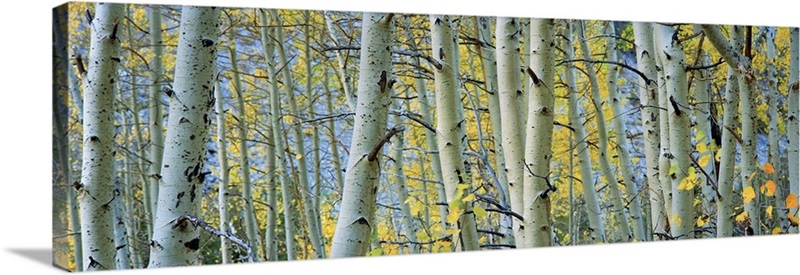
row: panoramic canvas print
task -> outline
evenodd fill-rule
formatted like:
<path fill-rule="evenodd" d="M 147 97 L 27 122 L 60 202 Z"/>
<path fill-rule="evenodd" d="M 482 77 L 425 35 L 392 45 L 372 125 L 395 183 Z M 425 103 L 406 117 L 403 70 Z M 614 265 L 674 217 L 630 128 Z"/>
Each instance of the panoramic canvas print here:
<path fill-rule="evenodd" d="M 269 9 L 265 7 L 213 7 L 72 2 L 53 9 L 53 265 L 72 271 L 112 270 L 375 256 L 499 250 L 788 234 L 797 234 L 800 172 L 798 113 L 799 36 L 798 28 L 477 16 Z"/>

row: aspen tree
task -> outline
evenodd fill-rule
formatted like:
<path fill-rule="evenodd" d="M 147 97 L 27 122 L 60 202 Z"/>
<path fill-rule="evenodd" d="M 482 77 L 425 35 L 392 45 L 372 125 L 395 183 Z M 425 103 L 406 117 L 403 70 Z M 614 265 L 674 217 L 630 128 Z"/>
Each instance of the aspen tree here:
<path fill-rule="evenodd" d="M 439 201 L 444 202 L 446 199 L 446 193 L 443 182 L 443 175 L 441 165 L 441 161 L 437 141 L 436 134 L 426 130 L 425 135 L 425 143 L 429 151 L 438 153 L 427 153 L 429 160 L 431 169 L 434 175 L 434 179 L 441 184 L 437 184 L 437 194 Z M 415 80 L 414 87 L 418 94 L 417 99 L 418 99 L 423 122 L 429 125 L 433 125 L 433 115 L 431 110 L 435 110 L 435 106 L 432 106 L 430 96 L 427 90 L 425 80 L 418 76 Z M 417 44 L 414 40 L 413 34 L 411 30 L 411 24 L 410 17 L 406 17 L 407 33 L 406 31 L 407 39 L 412 51 L 417 51 Z M 442 204 L 438 206 L 440 219 L 444 223 L 447 219 L 447 205 Z M 420 61 L 418 57 L 415 57 L 410 60 L 414 66 L 420 66 Z M 442 225 L 442 232 L 445 233 L 447 227 Z"/>
<path fill-rule="evenodd" d="M 788 110 L 787 135 L 789 139 L 788 150 L 789 180 L 791 186 L 787 195 L 794 194 L 796 199 L 800 194 L 800 88 L 800 83 L 797 82 L 800 80 L 800 47 L 800 30 L 797 28 L 791 28 L 790 37 L 791 44 L 790 63 L 790 78 L 788 90 Z M 796 217 L 800 216 L 800 208 L 796 207 L 792 209 L 789 209 L 790 213 Z M 798 233 L 798 226 L 794 226 L 790 228 L 790 232 L 794 233 Z"/>
<path fill-rule="evenodd" d="M 741 171 L 743 193 L 750 189 L 755 193 L 758 189 L 758 183 L 753 178 L 757 173 L 756 165 L 757 161 L 755 152 L 757 143 L 755 124 L 756 116 L 753 102 L 755 98 L 754 89 L 754 77 L 749 57 L 745 56 L 737 49 L 742 49 L 736 45 L 726 41 L 721 31 L 716 27 L 708 25 L 703 25 L 703 30 L 709 40 L 720 53 L 728 65 L 734 69 L 734 73 L 737 77 L 740 101 L 742 132 L 741 159 L 740 163 Z M 758 196 L 756 195 L 752 198 L 744 198 L 744 207 L 750 219 L 750 226 L 753 230 L 753 235 L 759 235 L 761 231 L 758 204 Z M 732 32 L 743 32 L 743 27 L 739 26 L 732 26 Z M 744 36 L 740 33 L 740 37 Z"/>
<path fill-rule="evenodd" d="M 504 148 L 505 167 L 502 167 L 507 175 L 511 207 L 511 211 L 518 213 L 524 213 L 523 194 L 523 183 L 525 172 L 525 162 L 524 157 L 525 151 L 524 140 L 519 137 L 523 130 L 520 104 L 524 94 L 521 87 L 520 72 L 520 45 L 518 37 L 520 26 L 516 18 L 498 17 L 496 22 L 498 91 L 502 129 L 502 141 Z M 515 243 L 517 248 L 525 248 L 523 221 L 513 217 L 512 222 Z"/>
<path fill-rule="evenodd" d="M 672 191 L 673 199 L 672 206 L 673 214 L 670 219 L 671 234 L 673 238 L 693 238 L 694 220 L 694 189 L 697 179 L 691 176 L 690 169 L 692 148 L 690 139 L 691 135 L 689 106 L 688 85 L 686 77 L 686 64 L 683 49 L 673 27 L 659 24 L 654 24 L 654 38 L 656 46 L 656 51 L 663 65 L 665 84 L 669 101 L 668 111 L 669 115 L 670 156 L 672 163 L 668 172 L 672 180 Z"/>
<path fill-rule="evenodd" d="M 220 163 L 218 197 L 219 223 L 219 227 L 221 231 L 227 231 L 229 221 L 228 216 L 228 208 L 227 197 L 230 169 L 228 165 L 227 152 L 227 132 L 225 120 L 225 111 L 223 105 L 224 99 L 220 86 L 219 79 L 214 79 L 214 89 L 216 101 L 215 108 L 217 124 L 217 128 L 218 162 Z M 220 251 L 223 264 L 231 263 L 231 259 L 230 242 L 227 238 L 220 236 Z"/>
<path fill-rule="evenodd" d="M 292 128 L 295 140 L 294 145 L 294 156 L 298 164 L 299 181 L 297 183 L 300 187 L 300 198 L 303 203 L 303 210 L 310 241 L 314 250 L 314 258 L 325 258 L 325 252 L 322 243 L 321 232 L 317 223 L 316 213 L 309 185 L 308 172 L 303 132 L 299 123 L 293 123 Z M 289 105 L 289 113 L 295 117 L 301 117 L 298 108 L 294 90 L 294 80 L 291 71 L 288 67 L 282 71 L 283 75 L 283 86 Z M 285 41 L 282 28 L 278 27 L 275 31 L 277 41 L 282 41 L 277 44 L 277 50 L 281 64 L 287 64 L 284 66 L 290 66 L 287 56 L 287 50 L 284 46 L 283 41 Z M 270 14 L 278 25 L 282 24 L 282 20 L 276 10 L 270 10 Z"/>
<path fill-rule="evenodd" d="M 410 199 L 405 180 L 405 175 L 403 167 L 405 162 L 404 151 L 405 141 L 402 133 L 398 133 L 393 136 L 391 149 L 393 162 L 393 172 L 394 184 L 397 191 L 397 195 L 402 215 L 402 224 L 405 237 L 409 242 L 410 252 L 414 254 L 419 253 L 420 248 L 417 242 L 417 228 L 413 221 L 414 217 L 411 212 L 410 205 L 406 202 Z M 396 127 L 403 124 L 402 120 L 400 116 L 393 116 L 393 123 Z M 396 109 L 400 109 L 402 103 L 394 99 L 393 105 Z"/>
<path fill-rule="evenodd" d="M 436 90 L 437 132 L 437 139 L 446 194 L 446 202 L 450 206 L 447 220 L 448 226 L 456 231 L 452 237 L 457 247 L 466 250 L 478 250 L 477 230 L 474 226 L 474 213 L 465 207 L 462 200 L 470 190 L 467 173 L 462 155 L 464 135 L 462 128 L 466 127 L 463 113 L 463 109 L 459 94 L 459 83 L 456 77 L 458 68 L 457 55 L 457 42 L 453 35 L 450 16 L 430 15 L 431 35 L 434 59 L 438 62 L 435 66 L 434 77 Z"/>
<path fill-rule="evenodd" d="M 390 93 L 392 82 L 391 46 L 393 37 L 393 14 L 363 13 L 361 51 L 357 105 L 351 146 L 345 176 L 345 181 L 340 212 L 337 222 L 337 226 L 333 239 L 330 258 L 363 256 L 368 252 L 370 234 L 376 227 L 374 221 L 377 186 L 380 176 L 380 150 L 382 146 L 381 137 L 385 132 L 389 106 L 391 102 Z"/>
<path fill-rule="evenodd" d="M 614 213 L 613 216 L 618 226 L 620 237 L 620 241 L 627 242 L 631 239 L 632 235 L 628 223 L 628 216 L 624 209 L 625 205 L 623 201 L 617 177 L 610 164 L 608 153 L 611 152 L 608 147 L 608 133 L 603 107 L 606 104 L 600 94 L 599 81 L 591 61 L 593 61 L 592 54 L 585 36 L 585 21 L 581 21 L 579 25 L 578 38 L 584 59 L 588 60 L 585 70 L 590 82 L 590 86 L 592 93 L 591 97 L 594 110 L 594 117 L 597 125 L 598 141 L 598 160 L 600 164 L 601 170 L 608 186 L 611 199 L 611 207 Z"/>
<path fill-rule="evenodd" d="M 329 120 L 327 126 L 329 130 L 329 141 L 331 157 L 331 161 L 333 166 L 333 172 L 336 183 L 337 192 L 341 192 L 344 182 L 341 163 L 338 146 L 337 145 L 337 139 L 336 128 L 334 120 Z M 323 87 L 325 92 L 326 108 L 328 113 L 334 113 L 334 101 L 332 93 L 329 86 L 328 74 L 327 72 L 323 74 Z"/>
<path fill-rule="evenodd" d="M 81 180 L 76 186 L 80 206 L 83 264 L 84 271 L 93 271 L 115 269 L 115 248 L 113 238 L 113 203 L 115 199 L 113 190 L 114 156 L 114 112 L 115 82 L 119 81 L 117 72 L 120 44 L 118 24 L 123 18 L 124 5 L 111 3 L 96 3 L 95 14 L 90 23 L 92 27 L 88 70 L 83 77 L 84 96 L 83 153 Z"/>
<path fill-rule="evenodd" d="M 618 79 L 618 67 L 609 66 L 607 75 L 608 87 L 608 99 L 611 103 L 613 122 L 613 132 L 615 136 L 617 154 L 619 158 L 622 177 L 620 182 L 625 188 L 632 225 L 633 238 L 637 241 L 647 241 L 645 226 L 645 221 L 639 198 L 639 192 L 633 170 L 633 163 L 630 156 L 627 135 L 625 128 L 625 119 L 622 107 L 621 97 L 618 94 L 617 77 Z M 606 40 L 606 56 L 609 61 L 617 62 L 616 29 L 615 31 L 614 22 L 608 22 L 607 31 L 609 36 Z"/>
<path fill-rule="evenodd" d="M 348 50 L 336 51 L 336 59 L 338 63 L 337 72 L 339 73 L 339 77 L 341 81 L 341 87 L 345 95 L 347 104 L 351 110 L 356 110 L 357 97 L 353 90 L 352 92 L 351 83 L 352 81 L 348 74 L 347 62 Z M 332 17 L 332 13 L 327 11 L 322 14 L 324 15 L 328 34 L 336 46 L 345 46 L 346 42 L 338 33 Z"/>
<path fill-rule="evenodd" d="M 697 83 L 694 89 L 696 103 L 694 112 L 697 131 L 695 138 L 698 154 L 698 161 L 707 160 L 707 164 L 701 167 L 710 177 L 706 177 L 702 172 L 699 172 L 698 183 L 701 187 L 704 213 L 700 213 L 703 215 L 709 214 L 713 212 L 716 204 L 716 194 L 712 187 L 712 182 L 716 182 L 716 170 L 714 161 L 715 157 L 715 153 L 713 149 L 718 146 L 712 138 L 712 131 L 711 94 L 711 74 L 707 69 L 703 69 L 694 75 Z M 706 66 L 710 65 L 710 58 L 704 50 L 700 56 L 699 66 Z"/>
<path fill-rule="evenodd" d="M 659 177 L 661 185 L 662 195 L 664 199 L 664 208 L 667 215 L 667 229 L 670 229 L 667 233 L 671 232 L 669 223 L 673 218 L 672 202 L 673 198 L 672 183 L 669 172 L 671 165 L 670 151 L 669 116 L 668 108 L 669 104 L 668 95 L 666 88 L 666 79 L 664 73 L 664 67 L 657 53 L 658 48 L 654 40 L 653 47 L 655 54 L 654 58 L 656 62 L 657 71 L 658 103 L 659 114 L 660 142 L 659 167 L 660 172 Z"/>
<path fill-rule="evenodd" d="M 717 237 L 729 237 L 733 235 L 734 208 L 733 195 L 735 172 L 734 172 L 737 144 L 736 136 L 732 129 L 737 129 L 739 116 L 738 107 L 739 92 L 736 75 L 734 74 L 733 69 L 729 67 L 727 73 L 726 83 L 725 87 L 726 91 L 723 104 L 723 118 L 722 145 L 720 151 L 720 162 L 718 188 L 721 197 L 717 204 Z M 731 37 L 731 42 L 738 39 L 735 31 Z"/>
<path fill-rule="evenodd" d="M 154 56 L 150 63 L 151 70 L 150 73 L 151 84 L 149 93 L 148 108 L 149 119 L 148 121 L 150 142 L 149 157 L 152 163 L 149 167 L 148 174 L 150 175 L 148 188 L 149 192 L 145 197 L 145 201 L 149 201 L 149 205 L 146 205 L 146 211 L 151 215 L 149 225 L 155 220 L 155 212 L 159 186 L 158 177 L 161 173 L 164 147 L 163 116 L 161 106 L 162 93 L 158 86 L 163 80 L 163 76 L 162 53 L 165 46 L 162 39 L 161 16 L 161 11 L 159 5 L 152 5 L 150 8 L 150 16 L 149 31 L 152 48 Z M 152 230 L 148 230 L 148 236 L 152 235 Z"/>
<path fill-rule="evenodd" d="M 266 12 L 263 8 L 260 12 L 260 18 L 262 23 L 261 34 L 261 41 L 264 49 L 265 61 L 269 78 L 270 104 L 272 133 L 275 149 L 274 151 L 277 164 L 276 176 L 281 182 L 282 201 L 284 213 L 284 232 L 287 260 L 291 261 L 296 259 L 294 244 L 294 218 L 291 213 L 293 196 L 290 190 L 290 178 L 286 163 L 286 158 L 284 141 L 282 135 L 281 119 L 282 115 L 278 85 L 276 67 L 277 62 L 274 57 L 275 51 L 274 43 L 276 43 L 271 30 L 266 27 L 272 23 L 272 21 L 267 21 Z"/>
<path fill-rule="evenodd" d="M 775 188 L 774 192 L 766 196 L 775 198 L 775 207 L 777 209 L 777 225 L 781 232 L 788 232 L 790 227 L 790 223 L 788 219 L 787 212 L 781 209 L 786 209 L 786 204 L 784 199 L 786 196 L 782 187 L 779 183 L 779 175 L 783 173 L 779 167 L 780 159 L 780 149 L 778 145 L 779 140 L 778 121 L 778 99 L 779 93 L 777 87 L 778 76 L 775 68 L 777 64 L 775 38 L 777 31 L 775 27 L 765 27 L 763 32 L 766 43 L 766 55 L 767 77 L 769 85 L 768 100 L 768 116 L 769 120 L 768 127 L 768 155 L 767 162 L 774 166 L 776 172 L 767 175 L 768 180 L 771 180 Z M 768 212 L 767 215 L 773 214 Z"/>
<path fill-rule="evenodd" d="M 505 152 L 502 140 L 503 140 L 500 105 L 498 91 L 498 73 L 491 27 L 492 20 L 488 17 L 480 17 L 476 19 L 478 27 L 477 30 L 477 36 L 479 40 L 479 52 L 481 59 L 485 85 L 488 95 L 488 105 L 490 116 L 492 131 L 492 137 L 494 148 L 496 169 L 505 169 Z M 500 229 L 504 243 L 513 242 L 512 237 L 513 232 L 512 219 L 512 215 L 502 214 L 500 217 Z M 510 199 L 508 198 L 509 190 L 509 184 L 506 172 L 501 171 L 495 174 L 500 185 L 496 188 L 501 188 L 499 194 L 506 194 L 504 204 L 510 204 Z"/>
<path fill-rule="evenodd" d="M 253 186 L 250 175 L 249 146 L 247 143 L 248 137 L 247 114 L 244 96 L 246 91 L 242 85 L 239 71 L 235 37 L 232 35 L 228 40 L 228 47 L 231 65 L 231 80 L 233 84 L 232 94 L 236 94 L 238 124 L 239 132 L 239 150 L 240 156 L 239 160 L 242 189 L 242 198 L 244 202 L 243 217 L 248 244 L 253 248 L 259 248 L 259 238 L 257 222 L 256 223 L 253 202 Z M 259 249 L 252 249 L 253 259 L 259 259 Z"/>
<path fill-rule="evenodd" d="M 216 69 L 216 60 L 219 19 L 219 8 L 184 6 L 182 10 L 175 73 L 174 89 L 170 97 L 170 106 L 163 164 L 161 187 L 159 191 L 153 238 L 150 244 L 151 253 L 149 267 L 159 267 L 193 265 L 198 264 L 198 253 L 200 243 L 198 227 L 186 219 L 185 215 L 195 216 L 199 215 L 199 203 L 202 198 L 204 178 L 207 173 L 204 168 L 205 146 L 208 139 L 207 132 L 211 121 L 208 117 L 210 110 L 214 104 L 213 75 Z"/>
<path fill-rule="evenodd" d="M 597 243 L 602 243 L 606 242 L 605 231 L 605 225 L 602 218 L 603 214 L 597 196 L 597 192 L 595 186 L 595 181 L 592 176 L 591 159 L 588 142 L 586 140 L 586 130 L 583 124 L 583 113 L 578 103 L 577 86 L 574 74 L 574 64 L 568 63 L 564 75 L 568 96 L 569 118 L 570 124 L 574 131 L 573 139 L 578 153 L 578 164 L 581 176 L 581 183 L 589 220 L 592 242 Z M 563 46 L 567 60 L 574 59 L 573 31 L 572 22 L 569 22 L 567 28 L 564 32 L 565 41 Z M 531 176 L 526 175 L 526 180 Z M 533 135 L 529 134 L 529 139 Z"/>

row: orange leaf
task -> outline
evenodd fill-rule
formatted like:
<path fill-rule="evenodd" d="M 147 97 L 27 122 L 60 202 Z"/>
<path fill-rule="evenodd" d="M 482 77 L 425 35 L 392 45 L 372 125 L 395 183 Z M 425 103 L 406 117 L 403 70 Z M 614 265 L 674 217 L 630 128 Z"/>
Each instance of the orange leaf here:
<path fill-rule="evenodd" d="M 773 197 L 776 189 L 776 185 L 773 180 L 768 180 L 764 186 L 766 187 L 766 195 L 770 197 Z"/>
<path fill-rule="evenodd" d="M 768 162 L 764 164 L 764 170 L 766 174 L 771 174 L 775 172 L 775 168 L 769 163 Z"/>
<path fill-rule="evenodd" d="M 785 201 L 786 207 L 789 208 L 797 208 L 798 206 L 798 198 L 796 194 L 792 193 L 790 193 L 787 197 Z"/>

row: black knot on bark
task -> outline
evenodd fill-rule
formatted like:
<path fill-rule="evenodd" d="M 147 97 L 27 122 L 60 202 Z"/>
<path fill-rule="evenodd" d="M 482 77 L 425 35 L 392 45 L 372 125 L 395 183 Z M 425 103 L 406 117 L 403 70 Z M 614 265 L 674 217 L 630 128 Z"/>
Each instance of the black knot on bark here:
<path fill-rule="evenodd" d="M 215 42 L 209 39 L 203 39 L 201 40 L 203 47 L 209 47 L 213 45 L 214 43 Z"/>

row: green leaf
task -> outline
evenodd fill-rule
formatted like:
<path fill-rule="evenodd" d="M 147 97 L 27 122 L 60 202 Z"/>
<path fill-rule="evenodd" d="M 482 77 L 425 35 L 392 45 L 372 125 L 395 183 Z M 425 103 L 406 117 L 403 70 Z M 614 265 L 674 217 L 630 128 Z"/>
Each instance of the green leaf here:
<path fill-rule="evenodd" d="M 383 249 L 380 247 L 378 247 L 372 250 L 368 253 L 368 256 L 379 256 L 383 254 Z"/>

